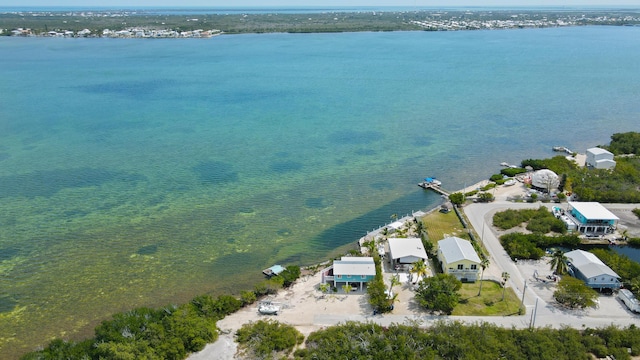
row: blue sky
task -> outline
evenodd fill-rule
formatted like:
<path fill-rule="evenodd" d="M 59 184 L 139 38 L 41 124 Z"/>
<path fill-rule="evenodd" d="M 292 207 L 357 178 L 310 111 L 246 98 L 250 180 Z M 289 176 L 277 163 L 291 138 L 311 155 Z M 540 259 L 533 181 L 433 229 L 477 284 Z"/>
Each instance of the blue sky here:
<path fill-rule="evenodd" d="M 0 6 L 67 6 L 90 7 L 99 6 L 103 7 L 116 6 L 163 6 L 184 7 L 189 6 L 212 7 L 266 6 L 329 6 L 333 7 L 340 6 L 503 6 L 507 7 L 522 6 L 612 6 L 619 5 L 640 7 L 640 0 L 518 0 L 394 0 L 0 0 Z"/>

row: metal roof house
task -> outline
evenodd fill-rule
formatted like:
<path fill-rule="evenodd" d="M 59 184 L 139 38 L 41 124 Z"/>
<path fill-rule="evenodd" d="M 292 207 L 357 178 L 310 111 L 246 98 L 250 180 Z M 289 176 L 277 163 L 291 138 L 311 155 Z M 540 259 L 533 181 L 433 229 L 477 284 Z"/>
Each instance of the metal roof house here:
<path fill-rule="evenodd" d="M 475 282 L 478 277 L 478 273 L 481 266 L 481 261 L 470 241 L 455 237 L 449 237 L 438 242 L 438 259 L 442 265 L 442 269 L 444 273 L 453 275 L 460 280 L 464 282 Z"/>
<path fill-rule="evenodd" d="M 615 231 L 619 218 L 599 203 L 597 202 L 569 202 L 569 213 L 577 222 L 577 230 L 583 233 L 602 233 L 600 234 L 612 233 Z"/>
<path fill-rule="evenodd" d="M 389 261 L 394 265 L 407 264 L 411 264 L 421 260 L 428 261 L 428 256 L 420 238 L 388 238 L 389 252 Z"/>
<path fill-rule="evenodd" d="M 606 265 L 597 257 L 593 254 L 582 250 L 575 250 L 565 253 L 565 255 L 569 260 L 569 273 L 573 276 L 584 281 L 586 285 L 592 288 L 601 290 L 606 288 L 613 289 L 619 289 L 621 286 L 620 277 L 611 268 Z"/>
<path fill-rule="evenodd" d="M 322 271 L 322 283 L 330 283 L 336 288 L 346 284 L 350 284 L 357 290 L 364 290 L 364 284 L 374 279 L 376 272 L 374 261 L 372 257 L 349 257 L 345 256 L 338 260 L 334 260 L 333 265 L 327 268 Z"/>
<path fill-rule="evenodd" d="M 597 169 L 611 169 L 615 168 L 616 164 L 614 160 L 614 155 L 610 152 L 601 148 L 595 147 L 586 150 L 586 160 L 585 162 L 587 167 Z"/>

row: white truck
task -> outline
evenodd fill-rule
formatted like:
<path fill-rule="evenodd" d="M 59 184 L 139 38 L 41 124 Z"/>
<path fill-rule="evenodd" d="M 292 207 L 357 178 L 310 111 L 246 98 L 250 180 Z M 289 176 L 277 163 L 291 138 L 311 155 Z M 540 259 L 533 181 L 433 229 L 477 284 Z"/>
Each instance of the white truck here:
<path fill-rule="evenodd" d="M 629 290 L 625 289 L 620 289 L 618 293 L 618 297 L 631 311 L 636 313 L 640 313 L 640 303 Z"/>

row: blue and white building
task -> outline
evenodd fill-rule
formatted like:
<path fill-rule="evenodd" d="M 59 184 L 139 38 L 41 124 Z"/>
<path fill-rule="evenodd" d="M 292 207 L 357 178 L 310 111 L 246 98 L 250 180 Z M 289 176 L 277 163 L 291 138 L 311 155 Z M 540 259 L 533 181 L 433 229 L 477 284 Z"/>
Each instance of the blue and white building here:
<path fill-rule="evenodd" d="M 619 218 L 599 203 L 597 202 L 569 202 L 569 213 L 576 222 L 577 230 L 582 233 L 597 234 L 604 234 L 613 233 L 616 229 Z"/>
<path fill-rule="evenodd" d="M 365 284 L 374 279 L 376 274 L 375 264 L 372 257 L 349 257 L 345 256 L 338 260 L 334 260 L 332 265 L 322 271 L 322 283 L 328 283 L 334 287 L 339 288 L 344 285 L 348 284 L 353 286 L 354 290 L 364 290 Z"/>

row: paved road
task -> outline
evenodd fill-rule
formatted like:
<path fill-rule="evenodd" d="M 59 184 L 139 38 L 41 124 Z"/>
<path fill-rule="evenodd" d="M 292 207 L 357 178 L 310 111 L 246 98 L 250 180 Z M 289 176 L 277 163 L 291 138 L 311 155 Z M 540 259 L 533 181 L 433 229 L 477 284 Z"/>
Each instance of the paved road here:
<path fill-rule="evenodd" d="M 327 326 L 349 321 L 372 322 L 387 326 L 393 323 L 405 323 L 410 322 L 425 325 L 429 325 L 436 321 L 457 321 L 469 324 L 484 322 L 506 327 L 525 328 L 531 326 L 560 328 L 564 326 L 580 329 L 587 327 L 596 328 L 610 325 L 625 326 L 640 323 L 640 317 L 628 311 L 621 302 L 612 296 L 599 296 L 600 305 L 597 309 L 575 310 L 567 310 L 559 308 L 552 297 L 555 284 L 544 284 L 534 280 L 532 275 L 534 268 L 542 275 L 550 272 L 549 265 L 542 261 L 535 262 L 529 261 L 512 261 L 500 244 L 496 235 L 492 230 L 492 218 L 494 213 L 510 208 L 514 209 L 535 208 L 542 206 L 552 207 L 556 204 L 526 203 L 515 203 L 504 200 L 499 200 L 492 203 L 466 205 L 464 211 L 470 222 L 481 238 L 490 255 L 490 266 L 485 274 L 499 278 L 503 270 L 511 274 L 507 286 L 512 287 L 517 294 L 522 295 L 526 279 L 527 285 L 523 302 L 527 309 L 526 315 L 496 317 L 464 316 L 399 315 L 387 314 L 374 316 L 370 315 L 318 314 L 314 316 L 314 325 Z M 607 209 L 636 209 L 638 204 L 606 204 Z"/>

